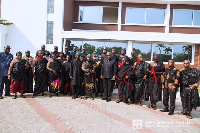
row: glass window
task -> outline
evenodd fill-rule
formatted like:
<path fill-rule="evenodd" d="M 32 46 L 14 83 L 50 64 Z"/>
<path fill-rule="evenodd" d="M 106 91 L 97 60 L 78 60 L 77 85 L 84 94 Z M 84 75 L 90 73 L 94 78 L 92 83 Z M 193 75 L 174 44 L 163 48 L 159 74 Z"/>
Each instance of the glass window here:
<path fill-rule="evenodd" d="M 116 8 L 104 7 L 103 10 L 103 21 L 101 22 L 106 23 L 117 23 L 118 21 L 118 8 Z"/>
<path fill-rule="evenodd" d="M 52 21 L 47 21 L 47 26 L 46 39 L 46 44 L 53 44 L 53 32 L 54 22 Z"/>
<path fill-rule="evenodd" d="M 159 57 L 160 61 L 164 62 L 168 62 L 168 60 L 172 58 L 172 45 L 164 44 L 153 44 L 153 55 L 159 55 Z"/>
<path fill-rule="evenodd" d="M 173 25 L 192 25 L 192 22 L 193 10 L 180 10 L 174 9 L 173 12 Z"/>
<path fill-rule="evenodd" d="M 173 45 L 173 58 L 175 62 L 183 62 L 185 60 L 190 60 L 191 63 L 192 59 L 192 45 Z"/>
<path fill-rule="evenodd" d="M 194 16 L 193 25 L 197 25 L 200 26 L 200 10 L 194 10 Z"/>
<path fill-rule="evenodd" d="M 70 40 L 70 42 L 69 51 L 72 52 L 73 50 L 74 45 L 76 48 L 77 46 L 77 51 L 80 51 L 81 52 L 83 42 L 82 41 L 78 41 Z"/>
<path fill-rule="evenodd" d="M 164 24 L 165 14 L 165 10 L 163 9 L 146 9 L 146 24 Z"/>
<path fill-rule="evenodd" d="M 123 48 L 126 52 L 126 43 L 120 42 L 105 42 L 105 45 L 108 52 L 111 52 L 112 48 L 115 48 L 115 52 L 117 56 L 119 56 L 121 52 L 121 51 Z"/>
<path fill-rule="evenodd" d="M 143 55 L 143 59 L 146 61 L 151 61 L 151 44 L 144 44 L 134 43 L 133 46 L 133 52 L 134 50 L 136 54 L 134 55 L 137 56 L 138 54 L 142 54 Z"/>
<path fill-rule="evenodd" d="M 97 49 L 99 53 L 97 53 L 97 54 L 101 53 L 104 47 L 104 42 L 92 41 L 83 41 L 83 47 L 86 48 L 86 52 L 89 54 L 91 54 L 96 50 L 97 52 Z"/>
<path fill-rule="evenodd" d="M 54 13 L 54 0 L 48 0 L 47 3 L 47 13 L 49 14 L 50 13 Z"/>
<path fill-rule="evenodd" d="M 94 6 L 80 6 L 79 11 L 79 21 L 86 22 L 97 23 L 101 23 L 102 21 L 102 15 L 103 9 L 102 7 Z"/>
<path fill-rule="evenodd" d="M 132 23 L 145 24 L 145 8 L 126 8 L 126 23 Z"/>

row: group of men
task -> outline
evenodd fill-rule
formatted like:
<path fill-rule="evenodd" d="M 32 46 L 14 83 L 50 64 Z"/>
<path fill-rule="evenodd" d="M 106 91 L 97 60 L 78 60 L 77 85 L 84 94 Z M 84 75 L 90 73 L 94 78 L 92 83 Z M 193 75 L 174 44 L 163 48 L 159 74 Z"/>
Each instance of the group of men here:
<path fill-rule="evenodd" d="M 24 93 L 33 93 L 33 98 L 41 94 L 45 96 L 45 92 L 49 91 L 49 97 L 51 97 L 54 92 L 58 97 L 59 92 L 65 94 L 69 93 L 72 97 L 74 99 L 79 97 L 85 99 L 85 100 L 89 98 L 94 100 L 94 95 L 102 98 L 101 100 L 111 101 L 114 85 L 118 86 L 118 95 L 119 97 L 115 103 L 123 102 L 127 104 L 133 104 L 142 105 L 142 102 L 150 100 L 149 108 L 156 110 L 156 104 L 158 101 L 162 101 L 162 92 L 163 94 L 163 103 L 165 108 L 161 112 L 169 112 L 168 115 L 173 115 L 175 108 L 176 93 L 180 87 L 181 98 L 183 110 L 179 115 L 186 115 L 187 118 L 192 118 L 191 114 L 192 108 L 196 109 L 199 99 L 197 87 L 199 81 L 200 73 L 196 68 L 191 68 L 189 59 L 183 62 L 183 69 L 179 70 L 174 66 L 174 60 L 170 59 L 168 62 L 168 66 L 165 68 L 164 64 L 160 61 L 158 55 L 153 55 L 153 62 L 149 63 L 143 60 L 141 53 L 136 57 L 133 50 L 131 53 L 131 57 L 126 57 L 125 50 L 121 50 L 120 56 L 115 56 L 115 49 L 113 48 L 111 52 L 107 52 L 105 48 L 100 56 L 98 58 L 95 50 L 91 55 L 86 53 L 85 47 L 80 54 L 76 51 L 76 47 L 73 47 L 73 53 L 68 52 L 68 47 L 66 47 L 64 53 L 58 51 L 58 47 L 54 46 L 54 52 L 51 53 L 45 50 L 45 45 L 41 45 L 41 50 L 37 51 L 35 59 L 30 56 L 30 50 L 25 51 L 25 55 L 23 58 L 21 52 L 16 52 L 16 56 L 15 60 L 10 52 L 10 45 L 5 45 L 4 52 L 0 52 L 0 99 L 3 99 L 2 95 L 5 83 L 5 96 L 12 96 L 11 93 L 15 93 L 13 99 L 17 99 L 17 92 L 21 92 L 21 97 L 25 98 Z M 33 88 L 33 78 L 35 82 L 35 84 Z M 170 100 L 170 107 L 169 104 L 169 98 Z"/>

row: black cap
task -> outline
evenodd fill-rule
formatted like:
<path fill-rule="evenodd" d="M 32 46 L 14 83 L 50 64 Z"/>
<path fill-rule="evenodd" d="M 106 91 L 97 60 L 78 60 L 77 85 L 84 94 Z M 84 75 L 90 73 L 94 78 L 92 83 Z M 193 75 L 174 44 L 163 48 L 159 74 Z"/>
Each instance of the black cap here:
<path fill-rule="evenodd" d="M 9 45 L 5 45 L 4 48 L 5 49 L 11 49 Z"/>

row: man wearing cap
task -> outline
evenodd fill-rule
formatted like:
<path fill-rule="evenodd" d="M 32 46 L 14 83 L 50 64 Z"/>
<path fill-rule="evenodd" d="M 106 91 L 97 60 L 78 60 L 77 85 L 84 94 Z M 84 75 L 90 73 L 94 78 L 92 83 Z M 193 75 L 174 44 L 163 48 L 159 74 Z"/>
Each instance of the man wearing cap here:
<path fill-rule="evenodd" d="M 10 53 L 10 49 L 11 49 L 9 45 L 5 45 L 7 46 L 4 46 L 4 52 L 0 52 L 0 99 L 3 99 L 2 95 L 3 93 L 4 85 L 5 83 L 5 96 L 11 96 L 10 91 L 10 80 L 8 80 L 8 71 L 10 64 L 13 59 L 13 55 Z"/>

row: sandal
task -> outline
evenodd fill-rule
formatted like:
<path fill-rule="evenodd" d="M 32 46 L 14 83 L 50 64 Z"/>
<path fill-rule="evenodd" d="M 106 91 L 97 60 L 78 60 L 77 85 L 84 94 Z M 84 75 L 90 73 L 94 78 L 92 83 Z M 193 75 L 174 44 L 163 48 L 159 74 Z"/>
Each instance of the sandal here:
<path fill-rule="evenodd" d="M 12 99 L 16 99 L 17 97 L 18 96 L 14 96 L 13 98 L 12 96 Z"/>
<path fill-rule="evenodd" d="M 116 103 L 120 103 L 120 102 L 119 98 L 116 102 Z"/>
<path fill-rule="evenodd" d="M 92 97 L 89 98 L 92 100 L 94 100 L 94 98 Z"/>
<path fill-rule="evenodd" d="M 185 116 L 189 119 L 192 119 L 192 116 L 191 115 L 187 115 Z"/>
<path fill-rule="evenodd" d="M 82 98 L 85 100 L 88 98 L 86 97 Z"/>

